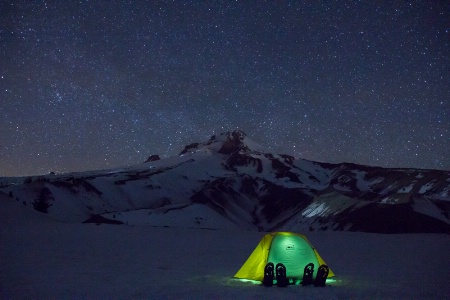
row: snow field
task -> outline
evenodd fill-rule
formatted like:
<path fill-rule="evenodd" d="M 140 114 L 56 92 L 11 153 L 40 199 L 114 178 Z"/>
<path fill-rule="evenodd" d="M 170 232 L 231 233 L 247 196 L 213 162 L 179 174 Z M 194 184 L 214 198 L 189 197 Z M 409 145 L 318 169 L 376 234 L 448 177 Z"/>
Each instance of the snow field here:
<path fill-rule="evenodd" d="M 123 299 L 135 298 L 140 299 L 289 299 L 293 298 L 316 299 L 363 299 L 449 299 L 448 281 L 450 277 L 450 239 L 448 235 L 438 234 L 413 234 L 391 235 L 339 232 L 324 232 L 304 233 L 336 274 L 335 281 L 324 288 L 293 286 L 285 288 L 267 288 L 231 278 L 248 257 L 264 234 L 259 232 L 232 230 L 215 230 L 96 224 L 61 223 L 21 205 L 5 197 L 0 197 L 0 282 L 0 299 L 64 299 L 68 298 Z"/>

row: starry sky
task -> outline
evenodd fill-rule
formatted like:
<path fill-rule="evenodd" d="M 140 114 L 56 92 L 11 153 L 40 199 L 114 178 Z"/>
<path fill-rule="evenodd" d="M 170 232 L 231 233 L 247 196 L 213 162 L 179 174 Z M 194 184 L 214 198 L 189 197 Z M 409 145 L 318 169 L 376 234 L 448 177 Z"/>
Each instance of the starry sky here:
<path fill-rule="evenodd" d="M 134 1 L 41 1 L 7 0 L 0 3 L 0 176 L 16 176 L 101 169 L 139 163 L 152 154 L 168 157 L 180 153 L 186 144 L 206 141 L 212 134 L 239 129 L 272 152 L 289 154 L 299 158 L 332 163 L 346 162 L 387 167 L 450 169 L 450 78 L 449 74 L 450 4 L 446 1 Z"/>

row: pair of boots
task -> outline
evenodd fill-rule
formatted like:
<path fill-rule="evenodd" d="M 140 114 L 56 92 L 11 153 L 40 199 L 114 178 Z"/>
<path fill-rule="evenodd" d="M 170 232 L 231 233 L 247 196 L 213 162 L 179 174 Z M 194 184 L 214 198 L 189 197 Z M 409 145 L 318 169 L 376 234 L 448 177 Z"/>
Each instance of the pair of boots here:
<path fill-rule="evenodd" d="M 317 287 L 324 287 L 327 277 L 328 277 L 329 269 L 327 265 L 322 265 L 320 266 L 315 280 L 313 280 L 314 267 L 314 263 L 310 263 L 305 266 L 304 272 L 303 279 L 301 283 L 303 287 L 304 286 L 313 284 Z M 290 283 L 286 276 L 286 267 L 281 263 L 276 264 L 276 271 L 277 287 L 285 287 Z M 274 264 L 270 262 L 265 266 L 264 274 L 263 285 L 267 287 L 273 286 L 274 274 Z"/>
<path fill-rule="evenodd" d="M 282 263 L 278 263 L 276 266 L 276 274 L 277 286 L 280 287 L 285 287 L 287 286 L 289 282 L 286 276 L 286 268 Z M 263 285 L 267 287 L 269 287 L 273 285 L 274 275 L 274 264 L 270 262 L 265 266 L 264 274 Z"/>
<path fill-rule="evenodd" d="M 327 277 L 328 277 L 329 269 L 327 265 L 321 265 L 318 270 L 318 271 L 317 275 L 313 283 L 314 263 L 310 263 L 305 266 L 304 272 L 303 279 L 301 284 L 304 286 L 309 285 L 314 283 L 314 285 L 320 287 L 324 287 Z"/>

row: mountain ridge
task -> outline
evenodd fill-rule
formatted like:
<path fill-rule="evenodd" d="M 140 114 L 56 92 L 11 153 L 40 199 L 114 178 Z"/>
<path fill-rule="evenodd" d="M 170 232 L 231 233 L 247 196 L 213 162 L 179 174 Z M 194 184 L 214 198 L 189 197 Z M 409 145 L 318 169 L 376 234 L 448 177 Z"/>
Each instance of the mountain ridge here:
<path fill-rule="evenodd" d="M 374 167 L 347 163 L 333 164 L 297 159 L 290 155 L 269 153 L 251 139 L 242 131 L 233 131 L 211 136 L 206 142 L 188 144 L 177 156 L 161 159 L 155 154 L 145 162 L 134 166 L 106 170 L 30 177 L 15 184 L 2 184 L 0 191 L 28 206 L 36 208 L 59 220 L 67 222 L 103 222 L 208 228 L 233 228 L 264 231 L 281 230 L 301 231 L 310 230 L 342 230 L 389 233 L 422 232 L 450 232 L 450 175 L 449 171 Z"/>

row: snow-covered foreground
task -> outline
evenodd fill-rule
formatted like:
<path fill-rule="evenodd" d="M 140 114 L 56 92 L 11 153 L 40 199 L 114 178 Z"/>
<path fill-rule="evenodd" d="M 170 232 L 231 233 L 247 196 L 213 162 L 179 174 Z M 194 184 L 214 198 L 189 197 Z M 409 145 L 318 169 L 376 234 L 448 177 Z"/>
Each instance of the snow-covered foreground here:
<path fill-rule="evenodd" d="M 324 288 L 293 286 L 285 288 L 267 288 L 247 282 L 238 281 L 231 278 L 251 253 L 264 233 L 229 230 L 212 230 L 96 224 L 60 223 L 0 195 L 0 299 L 74 299 L 125 299 L 129 298 L 162 299 L 239 299 L 340 298 L 442 299 L 450 297 L 449 281 L 450 277 L 450 236 L 442 234 L 415 234 L 393 235 L 340 232 L 323 232 L 305 233 L 323 258 L 337 275 L 334 281 Z"/>

